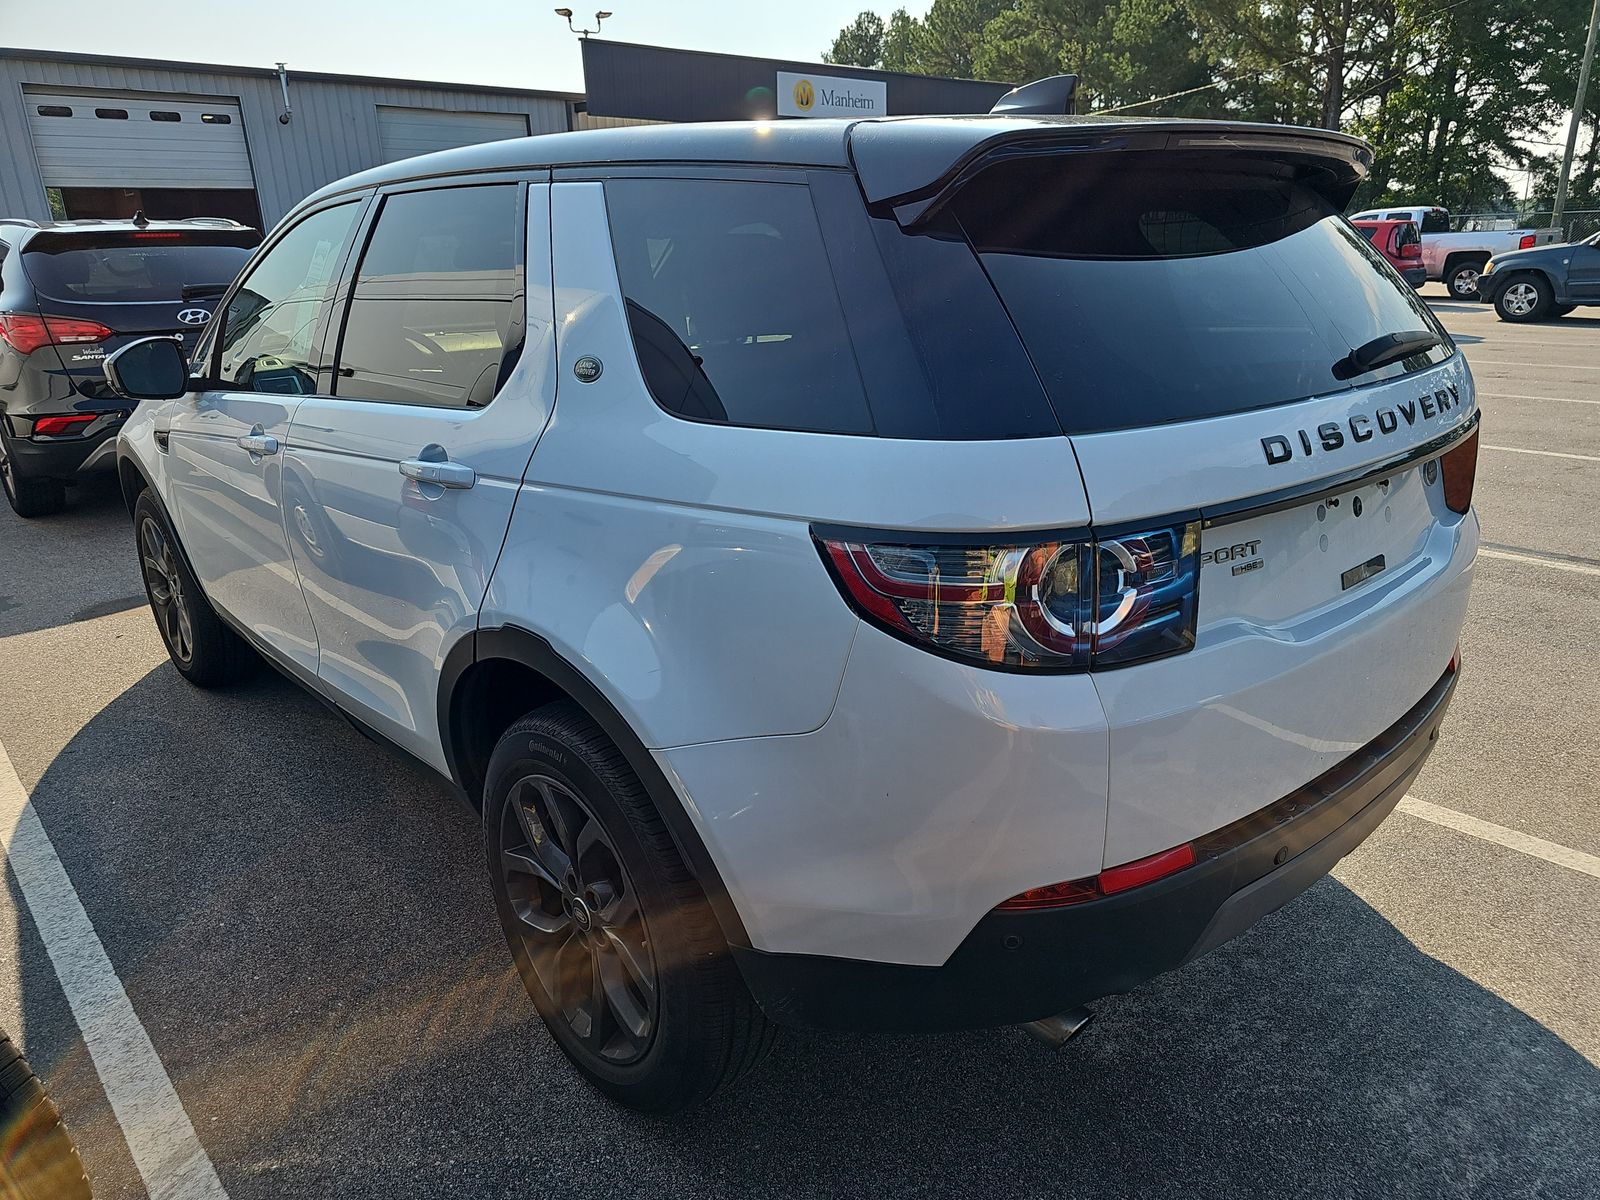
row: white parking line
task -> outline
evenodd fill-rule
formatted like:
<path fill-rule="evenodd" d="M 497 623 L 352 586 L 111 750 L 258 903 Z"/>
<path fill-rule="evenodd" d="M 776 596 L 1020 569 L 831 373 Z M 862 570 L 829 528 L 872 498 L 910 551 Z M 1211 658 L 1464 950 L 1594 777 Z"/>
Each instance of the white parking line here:
<path fill-rule="evenodd" d="M 0 743 L 0 840 L 126 1141 L 151 1200 L 228 1200 L 212 1163 L 199 1142 L 191 1122 L 96 933 L 4 747 Z"/>
<path fill-rule="evenodd" d="M 1506 848 L 1600 879 L 1600 857 L 1539 838 L 1407 795 L 1401 799 L 1397 810 L 1408 814 Z"/>
<path fill-rule="evenodd" d="M 1484 557 L 1531 564 L 1593 576 L 1600 576 L 1600 568 L 1580 563 L 1542 556 L 1480 547 L 1478 553 L 1480 557 Z"/>
<path fill-rule="evenodd" d="M 1499 399 L 1503 398 L 1555 402 L 1585 405 L 1600 405 L 1600 400 L 1518 394 L 1501 393 L 1478 391 L 1477 396 Z"/>
<path fill-rule="evenodd" d="M 1483 444 L 1483 449 L 1490 450 L 1595 462 L 1600 462 L 1600 456 L 1582 454 L 1567 452 L 1557 452 L 1497 445 Z"/>

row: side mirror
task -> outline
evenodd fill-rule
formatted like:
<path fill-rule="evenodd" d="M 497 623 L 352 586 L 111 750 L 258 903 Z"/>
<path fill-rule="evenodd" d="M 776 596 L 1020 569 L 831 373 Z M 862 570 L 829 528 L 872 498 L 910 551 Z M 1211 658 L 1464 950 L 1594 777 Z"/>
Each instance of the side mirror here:
<path fill-rule="evenodd" d="M 177 399 L 189 391 L 189 367 L 178 340 L 166 337 L 151 337 L 132 342 L 109 355 L 103 364 L 108 383 L 118 395 L 135 401 Z"/>

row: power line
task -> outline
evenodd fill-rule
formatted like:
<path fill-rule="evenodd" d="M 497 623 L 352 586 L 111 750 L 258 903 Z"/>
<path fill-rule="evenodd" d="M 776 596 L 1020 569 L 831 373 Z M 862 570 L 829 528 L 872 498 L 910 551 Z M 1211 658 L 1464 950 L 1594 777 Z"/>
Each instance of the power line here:
<path fill-rule="evenodd" d="M 1321 54 L 1322 50 L 1313 50 L 1280 63 L 1253 69 L 1191 88 L 1138 102 L 1095 110 L 1099 113 L 1124 112 L 1207 91 L 1247 78 L 1280 70 Z M 1424 23 L 1430 23 L 1436 18 L 1470 1 L 1454 0 L 1420 19 Z M 1351 48 L 1351 43 L 1346 41 L 1340 49 L 1348 52 Z M 1354 103 L 1372 92 L 1375 87 L 1349 103 Z"/>

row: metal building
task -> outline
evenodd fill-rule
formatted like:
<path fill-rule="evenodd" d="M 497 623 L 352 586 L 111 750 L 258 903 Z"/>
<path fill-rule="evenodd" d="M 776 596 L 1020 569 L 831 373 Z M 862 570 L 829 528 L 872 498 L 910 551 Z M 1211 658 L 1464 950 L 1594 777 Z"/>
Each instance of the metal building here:
<path fill-rule="evenodd" d="M 136 209 L 160 217 L 225 216 L 267 229 L 306 194 L 332 180 L 389 161 L 452 146 L 573 128 L 576 94 L 289 71 L 281 81 L 276 70 L 0 48 L 0 135 L 7 150 L 0 157 L 0 215 L 39 220 L 132 215 Z"/>
<path fill-rule="evenodd" d="M 1010 84 L 938 78 L 588 39 L 581 44 L 588 97 L 583 94 L 0 48 L 0 217 L 55 219 L 130 217 L 138 210 L 153 218 L 226 216 L 266 230 L 304 196 L 332 180 L 390 161 L 460 145 L 579 128 L 670 121 L 986 112 Z"/>

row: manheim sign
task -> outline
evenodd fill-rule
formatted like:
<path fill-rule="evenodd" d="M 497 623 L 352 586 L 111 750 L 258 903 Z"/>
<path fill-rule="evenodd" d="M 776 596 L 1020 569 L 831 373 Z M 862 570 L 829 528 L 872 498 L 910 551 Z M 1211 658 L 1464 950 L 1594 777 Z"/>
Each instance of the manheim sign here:
<path fill-rule="evenodd" d="M 791 117 L 866 117 L 887 115 L 887 84 L 874 80 L 777 71 L 776 76 L 777 115 Z"/>

